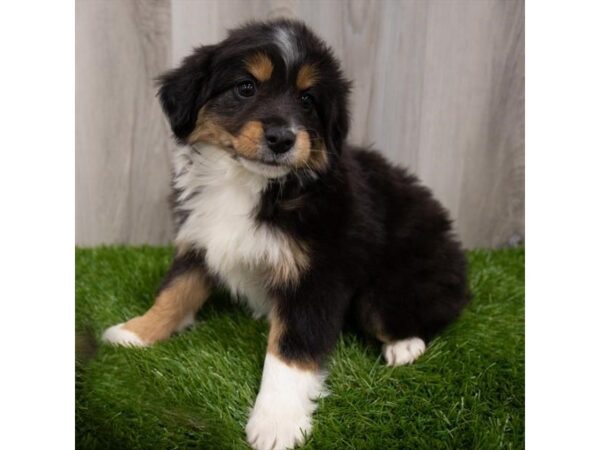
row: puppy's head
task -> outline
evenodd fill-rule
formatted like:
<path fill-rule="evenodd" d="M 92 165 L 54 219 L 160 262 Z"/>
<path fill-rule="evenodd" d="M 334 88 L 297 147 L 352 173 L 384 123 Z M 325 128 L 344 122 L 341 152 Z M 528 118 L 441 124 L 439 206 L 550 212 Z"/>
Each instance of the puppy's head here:
<path fill-rule="evenodd" d="M 340 151 L 348 129 L 347 97 L 350 85 L 342 76 L 338 63 L 327 46 L 300 22 L 279 20 L 265 23 L 253 23 L 230 32 L 228 38 L 218 44 L 199 48 L 184 60 L 180 67 L 164 75 L 160 80 L 159 96 L 176 138 L 182 143 L 193 144 L 201 142 L 218 146 L 239 160 L 250 170 L 269 176 L 281 176 L 293 170 L 320 172 L 326 171 L 334 162 Z"/>

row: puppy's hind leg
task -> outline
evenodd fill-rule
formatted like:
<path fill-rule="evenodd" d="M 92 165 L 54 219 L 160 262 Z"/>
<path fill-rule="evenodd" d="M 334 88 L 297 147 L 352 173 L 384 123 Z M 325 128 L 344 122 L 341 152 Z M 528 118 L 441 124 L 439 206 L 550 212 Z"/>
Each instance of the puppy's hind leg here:
<path fill-rule="evenodd" d="M 416 325 L 416 321 L 408 311 L 401 314 L 386 310 L 382 305 L 377 303 L 375 299 L 380 300 L 385 299 L 385 295 L 381 293 L 370 292 L 361 297 L 357 304 L 358 319 L 364 331 L 382 343 L 382 352 L 388 366 L 398 366 L 412 363 L 425 352 L 426 346 L 425 339 L 419 336 L 419 329 Z"/>
<path fill-rule="evenodd" d="M 154 304 L 144 315 L 136 317 L 124 323 L 115 325 L 107 329 L 103 335 L 103 341 L 113 344 L 128 346 L 147 346 L 170 337 L 174 333 L 180 331 L 194 324 L 194 316 L 197 311 L 204 303 L 208 297 L 210 289 L 210 284 L 202 257 L 194 253 L 188 253 L 176 256 L 171 267 L 160 288 Z"/>
<path fill-rule="evenodd" d="M 418 357 L 424 353 L 426 346 L 425 341 L 418 337 L 413 337 L 405 339 L 399 340 L 383 344 L 382 350 L 388 366 L 396 366 L 409 364 L 415 361 Z"/>

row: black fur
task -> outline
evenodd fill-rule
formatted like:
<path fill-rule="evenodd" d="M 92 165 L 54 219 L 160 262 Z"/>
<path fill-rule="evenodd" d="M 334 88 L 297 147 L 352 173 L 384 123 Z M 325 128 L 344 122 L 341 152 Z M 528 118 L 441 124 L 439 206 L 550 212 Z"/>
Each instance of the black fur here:
<path fill-rule="evenodd" d="M 309 247 L 310 266 L 296 283 L 278 285 L 271 288 L 277 314 L 285 325 L 279 344 L 280 352 L 288 359 L 322 362 L 334 346 L 345 319 L 350 315 L 367 332 L 387 341 L 419 336 L 427 341 L 456 318 L 469 299 L 465 256 L 453 234 L 447 212 L 417 180 L 403 169 L 391 165 L 375 151 L 347 146 L 349 86 L 329 48 L 300 22 L 277 21 L 267 23 L 254 23 L 233 31 L 227 39 L 218 45 L 200 48 L 178 68 L 161 78 L 160 99 L 176 137 L 183 142 L 193 130 L 198 112 L 203 105 L 220 117 L 226 129 L 234 135 L 250 119 L 266 122 L 292 117 L 311 131 L 311 139 L 325 141 L 329 157 L 327 169 L 310 177 L 294 172 L 284 178 L 271 181 L 256 212 L 256 220 L 281 230 Z M 293 92 L 289 90 L 290 74 L 281 73 L 283 65 L 276 63 L 273 82 L 260 91 L 260 101 L 243 103 L 233 95 L 232 88 L 239 79 L 244 55 L 260 49 L 280 63 L 283 57 L 273 42 L 273 29 L 286 26 L 300 44 L 298 64 L 313 62 L 319 67 L 319 81 L 310 91 L 315 101 L 314 114 L 303 114 Z"/>
<path fill-rule="evenodd" d="M 180 254 L 176 254 L 167 273 L 164 277 L 158 289 L 158 293 L 170 286 L 172 282 L 182 275 L 192 271 L 199 270 L 204 276 L 209 275 L 207 271 L 203 252 L 190 250 Z M 214 282 L 210 277 L 206 278 L 208 282 Z"/>
<path fill-rule="evenodd" d="M 469 298 L 466 279 L 466 261 L 460 246 L 453 236 L 447 213 L 418 180 L 404 170 L 392 166 L 376 152 L 346 146 L 334 169 L 309 187 L 302 189 L 288 182 L 284 188 L 274 182 L 271 189 L 278 193 L 266 193 L 258 218 L 284 229 L 298 238 L 310 241 L 311 267 L 298 286 L 282 286 L 274 291 L 280 316 L 285 317 L 287 332 L 283 338 L 282 349 L 292 358 L 322 360 L 333 347 L 347 312 L 370 334 L 380 333 L 390 340 L 419 336 L 427 341 L 457 317 Z M 303 199 L 299 208 L 292 210 L 279 208 L 297 192 L 301 192 Z"/>
<path fill-rule="evenodd" d="M 181 142 L 194 129 L 197 113 L 201 106 L 208 100 L 210 89 L 208 77 L 212 57 L 215 51 L 215 46 L 206 46 L 196 50 L 192 55 L 185 58 L 182 66 L 163 75 L 159 80 L 160 85 L 159 96 L 163 110 L 169 119 L 171 127 L 177 139 Z"/>
<path fill-rule="evenodd" d="M 182 65 L 159 78 L 159 98 L 177 139 L 182 143 L 195 127 L 197 114 L 202 106 L 206 106 L 208 111 L 219 115 L 225 127 L 234 134 L 250 119 L 257 119 L 266 125 L 293 118 L 303 123 L 316 139 L 317 135 L 327 138 L 328 151 L 340 150 L 348 130 L 347 94 L 351 85 L 343 77 L 338 64 L 331 51 L 304 25 L 298 22 L 280 20 L 267 23 L 253 23 L 230 32 L 228 38 L 219 44 L 196 49 L 193 54 L 184 59 Z M 248 77 L 244 67 L 244 58 L 258 50 L 266 54 L 276 63 L 283 58 L 272 40 L 274 28 L 283 26 L 290 30 L 302 41 L 297 65 L 286 73 L 282 73 L 282 65 L 276 64 L 273 81 L 264 86 L 255 102 L 242 102 L 231 92 L 236 83 Z M 315 114 L 308 117 L 299 108 L 296 94 L 289 90 L 290 79 L 299 65 L 312 62 L 319 70 L 321 81 L 308 92 L 318 99 Z"/>

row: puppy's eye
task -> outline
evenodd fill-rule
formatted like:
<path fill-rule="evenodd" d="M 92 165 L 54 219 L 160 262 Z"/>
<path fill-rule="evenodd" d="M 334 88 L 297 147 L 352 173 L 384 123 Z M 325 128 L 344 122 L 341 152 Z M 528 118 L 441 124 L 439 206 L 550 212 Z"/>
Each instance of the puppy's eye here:
<path fill-rule="evenodd" d="M 235 89 L 236 92 L 239 96 L 247 98 L 254 96 L 256 92 L 256 87 L 253 81 L 249 80 L 245 80 L 236 84 Z"/>
<path fill-rule="evenodd" d="M 312 96 L 308 93 L 305 92 L 300 95 L 300 103 L 303 109 L 308 112 L 311 111 L 314 105 L 314 100 Z"/>

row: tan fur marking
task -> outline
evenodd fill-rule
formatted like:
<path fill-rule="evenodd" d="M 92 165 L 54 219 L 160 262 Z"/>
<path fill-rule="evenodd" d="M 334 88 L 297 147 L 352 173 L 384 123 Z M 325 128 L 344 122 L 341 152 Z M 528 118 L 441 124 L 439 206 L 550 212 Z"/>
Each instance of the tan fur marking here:
<path fill-rule="evenodd" d="M 244 125 L 239 134 L 233 141 L 233 147 L 238 154 L 249 159 L 254 160 L 258 158 L 258 151 L 260 147 L 263 135 L 263 128 L 261 122 L 257 121 L 250 121 Z"/>
<path fill-rule="evenodd" d="M 310 136 L 307 131 L 300 130 L 297 135 L 295 145 L 295 155 L 296 165 L 300 167 L 307 165 L 309 158 L 310 158 L 311 148 Z"/>
<path fill-rule="evenodd" d="M 318 171 L 322 171 L 327 168 L 328 162 L 327 152 L 325 146 L 319 140 L 316 147 L 312 147 L 310 137 L 306 131 L 303 130 L 298 132 L 296 140 L 295 165 L 300 168 L 305 167 Z"/>
<path fill-rule="evenodd" d="M 321 142 L 320 145 L 316 147 L 311 149 L 311 153 L 308 162 L 309 167 L 317 171 L 324 171 L 327 167 L 329 163 L 327 151 L 326 147 Z"/>
<path fill-rule="evenodd" d="M 280 263 L 266 268 L 266 275 L 267 283 L 272 286 L 282 285 L 287 283 L 294 284 L 298 282 L 302 274 L 309 266 L 310 260 L 307 246 L 303 243 L 299 242 L 292 238 L 283 235 L 287 248 L 284 252 L 284 257 Z"/>
<path fill-rule="evenodd" d="M 259 81 L 264 82 L 270 79 L 273 71 L 273 65 L 270 59 L 266 54 L 262 53 L 256 53 L 250 57 L 245 61 L 247 70 Z"/>
<path fill-rule="evenodd" d="M 204 107 L 199 111 L 196 123 L 196 127 L 188 137 L 188 143 L 193 144 L 199 142 L 204 142 L 217 145 L 224 148 L 232 148 L 234 139 L 234 137 L 218 124 L 210 114 L 207 114 Z"/>
<path fill-rule="evenodd" d="M 283 324 L 279 319 L 277 315 L 273 309 L 269 317 L 270 326 L 268 338 L 268 342 L 267 351 L 272 354 L 279 355 L 279 341 L 284 331 Z"/>
<path fill-rule="evenodd" d="M 304 90 L 308 89 L 313 86 L 318 80 L 318 72 L 316 66 L 312 64 L 306 64 L 300 67 L 298 72 L 296 81 L 296 85 L 299 90 Z"/>
<path fill-rule="evenodd" d="M 363 325 L 366 331 L 380 341 L 380 342 L 388 344 L 394 342 L 395 340 L 385 333 L 383 321 L 380 315 L 376 313 L 369 307 L 363 307 L 361 314 L 363 315 L 364 319 Z"/>
<path fill-rule="evenodd" d="M 144 314 L 128 321 L 123 328 L 134 333 L 147 344 L 167 339 L 172 335 L 187 316 L 196 312 L 205 302 L 209 294 L 209 284 L 204 273 L 199 270 L 185 273 L 171 281 L 170 285 L 161 291 L 152 307 Z"/>
<path fill-rule="evenodd" d="M 285 331 L 284 323 L 278 319 L 277 313 L 273 310 L 270 315 L 270 327 L 268 341 L 267 352 L 284 362 L 285 364 L 302 370 L 314 372 L 319 371 L 319 365 L 316 361 L 310 360 L 293 360 L 283 357 L 279 350 L 279 342 Z"/>
<path fill-rule="evenodd" d="M 376 339 L 383 343 L 388 344 L 392 343 L 396 340 L 390 337 L 382 331 L 382 324 L 378 331 L 376 331 L 374 335 L 375 335 Z"/>

